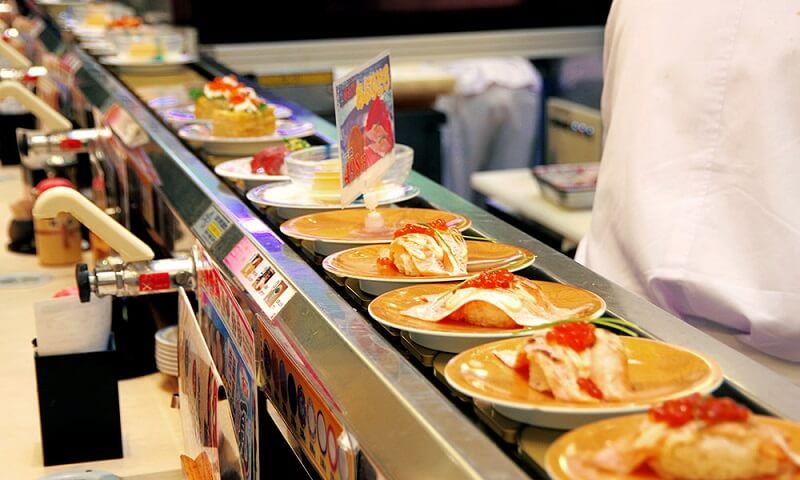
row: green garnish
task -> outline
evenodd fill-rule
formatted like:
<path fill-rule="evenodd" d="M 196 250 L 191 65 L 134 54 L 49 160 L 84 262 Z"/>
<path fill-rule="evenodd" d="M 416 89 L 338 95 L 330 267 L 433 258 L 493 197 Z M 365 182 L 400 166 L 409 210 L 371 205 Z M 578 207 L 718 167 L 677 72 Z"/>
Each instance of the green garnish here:
<path fill-rule="evenodd" d="M 473 236 L 465 235 L 462 234 L 462 237 L 466 239 L 478 241 L 483 241 L 490 242 L 494 243 L 496 241 L 492 238 L 486 237 Z"/>
<path fill-rule="evenodd" d="M 258 106 L 258 110 L 261 111 L 265 110 L 267 108 L 267 104 L 265 103 L 263 103 Z"/>
<path fill-rule="evenodd" d="M 199 88 L 191 88 L 189 91 L 189 95 L 192 100 L 195 101 L 204 96 L 203 90 Z"/>
<path fill-rule="evenodd" d="M 284 143 L 289 151 L 295 151 L 311 147 L 311 144 L 307 141 L 303 139 L 299 138 L 294 138 L 290 139 L 284 139 Z"/>

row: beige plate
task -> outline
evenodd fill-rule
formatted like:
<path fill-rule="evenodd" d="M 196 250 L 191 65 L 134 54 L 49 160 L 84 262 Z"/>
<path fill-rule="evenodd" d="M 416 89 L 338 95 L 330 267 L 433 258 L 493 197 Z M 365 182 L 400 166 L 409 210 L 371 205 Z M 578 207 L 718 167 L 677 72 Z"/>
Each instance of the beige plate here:
<path fill-rule="evenodd" d="M 516 420 L 552 428 L 570 428 L 611 416 L 645 411 L 653 404 L 694 393 L 708 393 L 717 388 L 722 381 L 722 372 L 716 362 L 688 350 L 658 341 L 631 337 L 621 337 L 629 356 L 629 379 L 636 393 L 633 399 L 623 402 L 584 403 L 557 401 L 550 395 L 541 393 L 529 387 L 527 378 L 498 359 L 493 352 L 497 350 L 515 350 L 525 342 L 526 338 L 514 338 L 482 345 L 463 352 L 449 361 L 445 371 L 445 376 L 452 387 L 464 394 L 493 404 L 499 412 Z"/>
<path fill-rule="evenodd" d="M 610 442 L 618 439 L 636 430 L 647 417 L 643 414 L 610 419 L 590 424 L 565 434 L 556 440 L 547 451 L 545 458 L 545 467 L 549 475 L 555 480 L 569 480 L 586 477 L 576 472 L 573 463 L 568 461 L 577 453 L 598 451 Z M 753 420 L 775 427 L 788 438 L 787 444 L 795 452 L 800 451 L 800 425 L 774 418 L 756 415 Z M 598 480 L 657 480 L 657 475 L 650 474 L 624 475 L 599 474 L 593 477 Z M 800 478 L 795 474 L 794 479 Z"/>
<path fill-rule="evenodd" d="M 523 327 L 512 329 L 482 327 L 459 321 L 445 320 L 438 322 L 429 322 L 405 315 L 400 312 L 419 304 L 421 296 L 445 292 L 453 287 L 456 283 L 441 283 L 408 286 L 385 293 L 371 302 L 368 309 L 371 316 L 378 322 L 388 326 L 409 332 L 414 341 L 424 346 L 437 350 L 456 353 L 493 340 L 510 337 L 521 331 Z M 585 318 L 592 319 L 599 317 L 605 312 L 605 303 L 602 298 L 591 292 L 575 287 L 552 282 L 534 281 L 555 305 L 562 308 L 575 308 L 588 303 L 594 304 Z"/>
<path fill-rule="evenodd" d="M 407 276 L 393 269 L 378 266 L 377 261 L 382 251 L 387 249 L 387 245 L 383 244 L 366 245 L 345 250 L 326 257 L 323 263 L 324 269 L 335 276 L 380 282 L 405 283 L 431 283 L 465 279 L 477 273 L 487 270 L 517 263 L 512 270 L 516 271 L 528 267 L 535 259 L 535 254 L 525 249 L 505 244 L 482 241 L 471 241 L 467 240 L 468 256 L 467 274 L 455 275 Z"/>
<path fill-rule="evenodd" d="M 441 218 L 460 231 L 466 230 L 471 225 L 471 221 L 465 217 L 449 212 L 431 209 L 409 208 L 381 208 L 377 209 L 383 217 L 385 226 L 384 230 L 377 232 L 366 232 L 363 228 L 368 209 L 356 209 L 324 212 L 316 213 L 295 218 L 283 223 L 280 227 L 281 231 L 288 236 L 299 239 L 344 244 L 353 244 L 362 245 L 378 243 L 388 243 L 392 241 L 394 231 L 407 223 L 428 223 Z"/>

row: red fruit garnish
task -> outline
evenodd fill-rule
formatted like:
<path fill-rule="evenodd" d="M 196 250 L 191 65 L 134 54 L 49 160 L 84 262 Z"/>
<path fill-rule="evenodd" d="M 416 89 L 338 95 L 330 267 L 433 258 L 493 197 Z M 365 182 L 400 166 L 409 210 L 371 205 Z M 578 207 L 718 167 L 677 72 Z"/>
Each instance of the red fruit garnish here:
<path fill-rule="evenodd" d="M 596 328 L 593 324 L 586 322 L 569 322 L 555 325 L 546 335 L 546 340 L 552 344 L 556 344 L 568 347 L 578 352 L 581 352 L 594 345 L 596 340 L 595 330 Z"/>

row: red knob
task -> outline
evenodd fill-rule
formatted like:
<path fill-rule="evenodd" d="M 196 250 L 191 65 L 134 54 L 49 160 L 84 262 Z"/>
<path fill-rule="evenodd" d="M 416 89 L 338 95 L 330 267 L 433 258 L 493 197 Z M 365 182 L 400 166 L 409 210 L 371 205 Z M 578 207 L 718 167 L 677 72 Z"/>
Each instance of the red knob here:
<path fill-rule="evenodd" d="M 62 150 L 76 150 L 81 148 L 82 142 L 78 139 L 70 138 L 66 138 L 61 141 L 59 145 Z"/>

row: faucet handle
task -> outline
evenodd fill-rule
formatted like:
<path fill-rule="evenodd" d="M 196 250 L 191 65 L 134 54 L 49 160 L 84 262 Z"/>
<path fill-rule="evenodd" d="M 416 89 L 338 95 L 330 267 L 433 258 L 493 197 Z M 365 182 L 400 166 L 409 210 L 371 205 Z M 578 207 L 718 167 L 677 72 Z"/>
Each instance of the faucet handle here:
<path fill-rule="evenodd" d="M 33 218 L 53 218 L 62 212 L 69 213 L 107 243 L 113 249 L 118 252 L 124 262 L 150 261 L 155 257 L 151 248 L 145 243 L 110 217 L 102 210 L 77 191 L 66 187 L 54 187 L 43 192 L 37 199 L 33 207 Z"/>
<path fill-rule="evenodd" d="M 0 81 L 0 100 L 9 96 L 15 98 L 26 107 L 41 121 L 45 129 L 49 132 L 71 130 L 73 125 L 68 120 L 42 100 L 18 82 L 14 81 Z M 0 41 L 0 46 L 5 42 Z"/>

